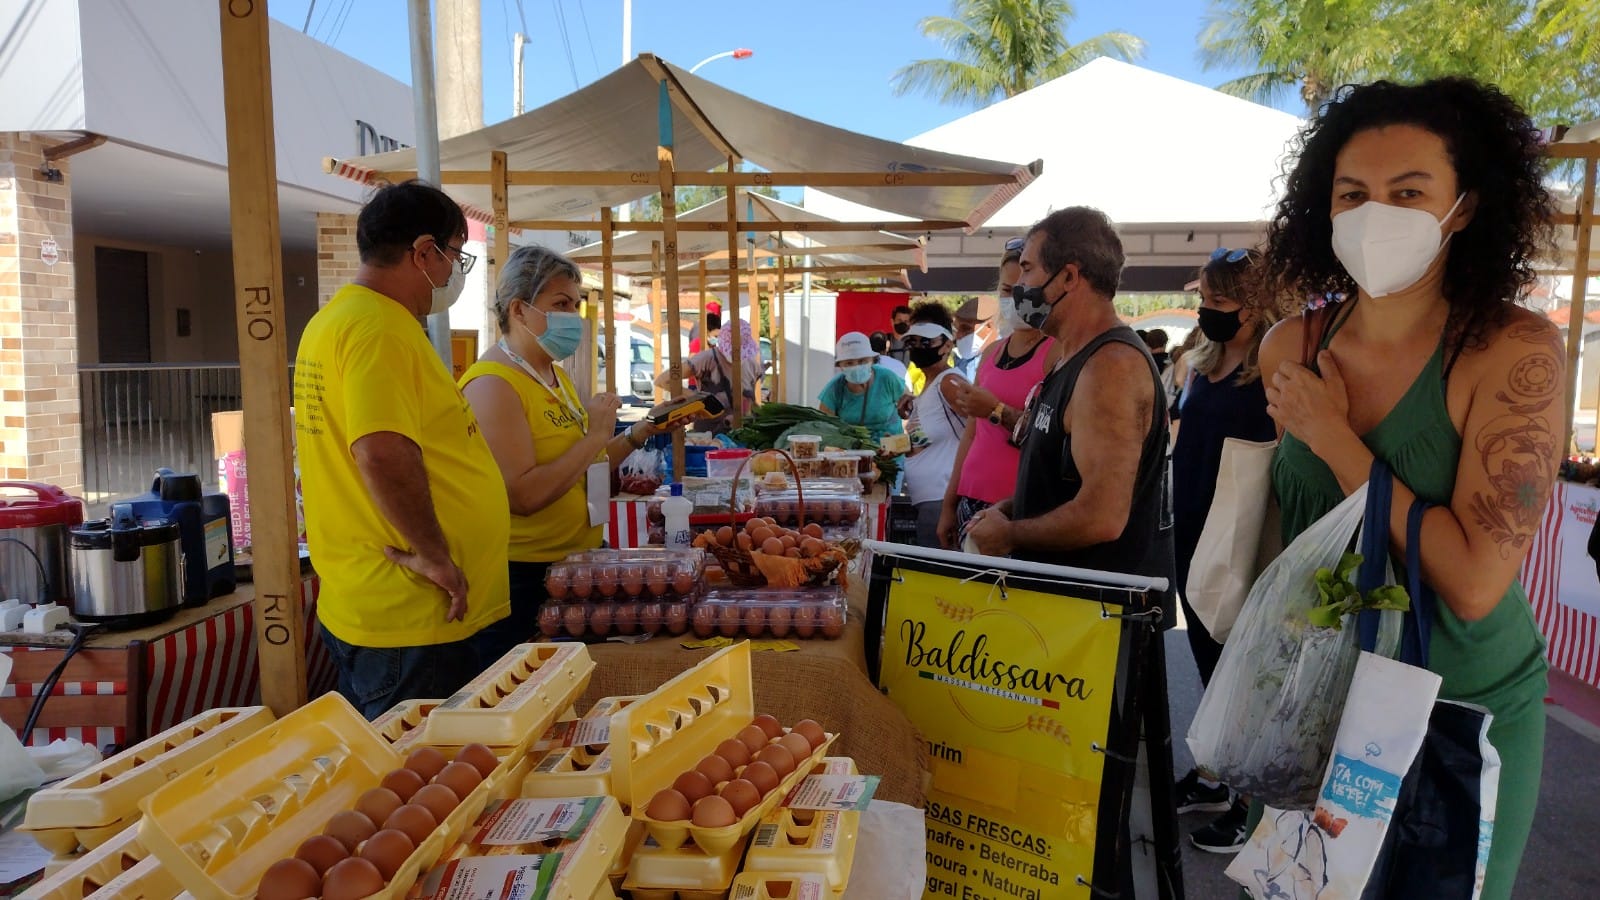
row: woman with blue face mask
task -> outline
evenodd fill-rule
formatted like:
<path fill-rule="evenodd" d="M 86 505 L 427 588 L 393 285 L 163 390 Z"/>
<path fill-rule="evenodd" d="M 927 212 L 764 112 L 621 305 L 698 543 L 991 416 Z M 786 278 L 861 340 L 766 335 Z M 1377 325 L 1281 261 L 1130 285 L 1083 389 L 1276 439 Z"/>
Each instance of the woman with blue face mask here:
<path fill-rule="evenodd" d="M 480 631 L 473 641 L 485 666 L 516 644 L 537 639 L 537 613 L 546 596 L 543 579 L 550 564 L 576 552 L 598 548 L 602 541 L 602 510 L 591 509 L 590 482 L 609 504 L 611 473 L 632 450 L 642 446 L 657 431 L 642 420 L 620 434 L 614 434 L 620 399 L 614 393 L 600 393 L 583 400 L 559 363 L 572 355 L 587 337 L 579 307 L 582 294 L 580 269 L 565 257 L 544 247 L 529 245 L 515 249 L 501 273 L 493 308 L 503 337 L 463 374 L 460 385 L 505 479 L 511 508 L 510 577 L 510 616 Z"/>
<path fill-rule="evenodd" d="M 894 372 L 876 363 L 877 354 L 873 350 L 867 336 L 858 332 L 850 332 L 841 337 L 836 346 L 836 367 L 838 374 L 824 386 L 819 396 L 819 407 L 822 412 L 837 416 L 849 424 L 863 426 L 871 432 L 875 440 L 881 440 L 885 435 L 905 433 L 898 409 L 901 399 L 908 396 L 905 384 Z"/>

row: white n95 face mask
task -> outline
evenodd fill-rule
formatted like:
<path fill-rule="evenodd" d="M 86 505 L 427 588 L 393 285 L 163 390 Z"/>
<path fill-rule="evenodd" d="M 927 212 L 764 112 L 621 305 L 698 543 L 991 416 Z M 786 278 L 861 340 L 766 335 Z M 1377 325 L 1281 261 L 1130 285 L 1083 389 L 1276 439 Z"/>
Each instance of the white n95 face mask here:
<path fill-rule="evenodd" d="M 1445 242 L 1441 234 L 1443 223 L 1448 221 L 1462 202 L 1463 193 L 1441 221 L 1426 211 L 1370 201 L 1333 217 L 1332 245 L 1335 255 L 1355 282 L 1371 297 L 1378 298 L 1404 290 L 1416 284 L 1441 252 Z"/>

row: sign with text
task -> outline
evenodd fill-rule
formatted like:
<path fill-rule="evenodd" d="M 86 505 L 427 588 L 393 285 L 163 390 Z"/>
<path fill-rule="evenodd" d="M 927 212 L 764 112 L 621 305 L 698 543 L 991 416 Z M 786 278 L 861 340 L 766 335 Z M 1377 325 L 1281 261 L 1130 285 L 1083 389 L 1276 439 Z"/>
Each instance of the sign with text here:
<path fill-rule="evenodd" d="M 880 683 L 923 734 L 933 777 L 927 804 L 927 898 L 1009 897 L 1089 898 L 1095 873 L 1096 847 L 1106 823 L 1120 829 L 1127 804 L 1115 798 L 1102 810 L 1103 796 L 1121 795 L 1123 788 L 1102 792 L 1107 766 L 1105 748 L 1123 743 L 1111 738 L 1124 640 L 1120 606 L 963 577 L 970 573 L 942 575 L 898 567 L 887 591 Z"/>

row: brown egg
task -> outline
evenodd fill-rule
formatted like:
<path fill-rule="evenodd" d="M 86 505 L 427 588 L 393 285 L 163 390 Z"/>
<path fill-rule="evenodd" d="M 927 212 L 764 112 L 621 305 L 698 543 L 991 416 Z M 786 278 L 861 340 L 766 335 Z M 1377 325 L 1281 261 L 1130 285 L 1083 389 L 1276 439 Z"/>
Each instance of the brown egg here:
<path fill-rule="evenodd" d="M 637 597 L 644 588 L 644 566 L 636 564 L 623 566 L 620 580 L 624 592 L 631 597 Z"/>
<path fill-rule="evenodd" d="M 402 804 L 409 801 L 411 797 L 427 783 L 418 773 L 406 768 L 400 768 L 385 775 L 381 782 L 381 786 L 393 792 L 401 800 Z"/>
<path fill-rule="evenodd" d="M 826 734 L 822 726 L 813 719 L 804 719 L 794 725 L 790 733 L 799 734 L 807 740 L 812 750 L 821 747 L 826 740 Z"/>
<path fill-rule="evenodd" d="M 691 802 L 679 790 L 668 788 L 655 793 L 646 808 L 646 815 L 657 821 L 677 821 L 689 819 L 692 811 Z"/>
<path fill-rule="evenodd" d="M 762 517 L 762 521 L 769 526 L 775 526 L 778 524 L 776 520 L 772 515 Z"/>
<path fill-rule="evenodd" d="M 437 820 L 442 822 L 460 803 L 460 798 L 448 787 L 443 784 L 436 783 L 425 786 L 412 798 L 412 803 L 427 808 Z"/>
<path fill-rule="evenodd" d="M 398 794 L 388 788 L 378 787 L 365 792 L 357 801 L 355 809 L 365 815 L 373 822 L 382 822 L 405 802 Z"/>
<path fill-rule="evenodd" d="M 464 746 L 455 754 L 454 761 L 468 764 L 474 767 L 482 777 L 487 778 L 501 765 L 501 761 L 491 749 L 482 743 L 473 743 Z"/>
<path fill-rule="evenodd" d="M 721 828 L 735 824 L 739 818 L 731 804 L 721 796 L 708 796 L 695 803 L 692 810 L 692 825 L 703 828 Z"/>
<path fill-rule="evenodd" d="M 546 591 L 549 598 L 558 600 L 564 598 L 568 593 L 570 582 L 567 570 L 563 567 L 552 566 L 547 571 L 545 581 Z"/>
<path fill-rule="evenodd" d="M 675 603 L 667 606 L 665 611 L 666 625 L 666 630 L 673 635 L 681 635 L 688 629 L 689 613 L 689 606 L 684 603 Z"/>
<path fill-rule="evenodd" d="M 795 770 L 797 762 L 793 754 L 789 749 L 778 743 L 774 743 L 762 749 L 756 756 L 756 760 L 771 767 L 781 780 Z"/>
<path fill-rule="evenodd" d="M 319 877 L 335 864 L 351 855 L 342 842 L 331 836 L 324 834 L 319 834 L 306 839 L 296 851 L 295 857 L 309 863 L 316 871 Z"/>
<path fill-rule="evenodd" d="M 563 621 L 566 632 L 572 637 L 580 637 L 587 631 L 587 620 L 588 606 L 584 604 L 572 604 L 564 607 Z"/>
<path fill-rule="evenodd" d="M 311 864 L 300 858 L 289 858 L 273 863 L 263 875 L 256 895 L 259 900 L 305 900 L 318 897 L 321 892 L 322 879 Z"/>
<path fill-rule="evenodd" d="M 546 605 L 539 610 L 538 621 L 540 632 L 544 637 L 554 637 L 560 633 L 562 625 L 562 619 L 563 609 L 557 605 Z"/>
<path fill-rule="evenodd" d="M 613 621 L 613 606 L 609 604 L 598 604 L 590 612 L 588 620 L 588 626 L 591 633 L 598 637 L 604 637 L 610 634 Z"/>
<path fill-rule="evenodd" d="M 767 625 L 767 615 L 765 610 L 758 607 L 751 607 L 744 611 L 743 620 L 745 633 L 748 637 L 757 638 L 765 633 Z"/>
<path fill-rule="evenodd" d="M 621 603 L 616 606 L 613 616 L 613 624 L 617 633 L 626 635 L 635 633 L 638 629 L 641 612 L 641 604 L 635 603 Z"/>
<path fill-rule="evenodd" d="M 743 531 L 753 535 L 759 529 L 766 527 L 766 524 L 763 519 L 754 517 L 744 523 Z"/>
<path fill-rule="evenodd" d="M 758 751 L 767 744 L 770 739 L 762 728 L 753 723 L 740 731 L 736 736 L 748 749 L 752 754 Z"/>
<path fill-rule="evenodd" d="M 580 600 L 589 598 L 593 591 L 593 574 L 591 568 L 587 566 L 572 566 L 571 571 L 571 579 L 570 590 L 573 596 Z"/>
<path fill-rule="evenodd" d="M 681 569 L 673 575 L 672 587 L 679 597 L 684 597 L 692 593 L 695 584 L 693 572 Z"/>
<path fill-rule="evenodd" d="M 789 548 L 785 550 L 783 555 L 788 558 L 795 559 L 802 559 L 802 554 L 798 547 L 793 548 Z"/>
<path fill-rule="evenodd" d="M 720 756 L 713 754 L 704 758 L 696 765 L 695 769 L 705 775 L 715 785 L 731 780 L 734 776 L 733 767 L 727 760 Z"/>
<path fill-rule="evenodd" d="M 378 832 L 363 845 L 359 854 L 360 858 L 370 861 L 378 870 L 385 881 L 391 880 L 416 849 L 416 845 L 409 836 L 399 830 L 387 829 Z"/>
<path fill-rule="evenodd" d="M 768 540 L 776 537 L 775 531 L 771 528 L 763 524 L 749 532 L 753 541 L 758 545 L 762 545 Z"/>
<path fill-rule="evenodd" d="M 617 593 L 619 575 L 618 566 L 601 566 L 596 569 L 596 586 L 601 596 L 607 598 L 613 597 Z"/>
<path fill-rule="evenodd" d="M 760 545 L 761 552 L 770 555 L 782 555 L 785 549 L 786 549 L 780 539 L 776 538 L 769 538 Z"/>
<path fill-rule="evenodd" d="M 776 744 L 788 750 L 794 757 L 797 764 L 803 763 L 811 754 L 814 749 L 809 740 L 805 735 L 797 733 L 792 731 L 779 739 Z"/>
<path fill-rule="evenodd" d="M 354 853 L 361 842 L 371 837 L 377 829 L 372 820 L 363 814 L 352 810 L 347 810 L 338 813 L 331 817 L 323 833 L 336 839 L 343 845 L 348 853 Z"/>
<path fill-rule="evenodd" d="M 435 778 L 433 783 L 447 787 L 459 798 L 466 798 L 484 779 L 475 765 L 466 762 L 451 762 Z"/>
<path fill-rule="evenodd" d="M 740 549 L 749 552 L 758 547 L 754 542 L 752 537 L 748 534 L 740 534 L 737 538 L 737 544 Z"/>
<path fill-rule="evenodd" d="M 785 533 L 780 539 L 785 551 L 798 547 L 798 538 L 792 533 Z"/>
<path fill-rule="evenodd" d="M 795 634 L 801 638 L 811 638 L 816 631 L 817 615 L 817 609 L 813 606 L 800 606 L 793 609 L 793 625 Z"/>
<path fill-rule="evenodd" d="M 841 637 L 844 629 L 844 611 L 835 607 L 824 607 L 821 612 L 819 619 L 820 629 L 824 637 L 834 639 Z"/>
<path fill-rule="evenodd" d="M 801 543 L 799 547 L 803 558 L 811 558 L 820 554 L 826 547 L 825 542 L 817 538 L 811 537 L 806 537 Z"/>
<path fill-rule="evenodd" d="M 359 857 L 342 861 L 329 870 L 323 881 L 321 899 L 326 900 L 361 900 L 382 890 L 385 883 L 383 875 L 371 861 Z"/>
<path fill-rule="evenodd" d="M 711 636 L 716 629 L 717 611 L 716 607 L 704 603 L 694 606 L 692 616 L 693 630 L 696 636 L 703 638 Z"/>
<path fill-rule="evenodd" d="M 383 823 L 383 830 L 392 829 L 402 831 L 415 843 L 421 844 L 438 825 L 438 821 L 427 808 L 414 804 L 409 804 L 400 808 Z"/>
<path fill-rule="evenodd" d="M 715 792 L 715 786 L 709 777 L 704 773 L 698 770 L 691 770 L 682 774 L 674 781 L 672 788 L 682 795 L 691 804 L 705 796 L 709 796 Z"/>
<path fill-rule="evenodd" d="M 660 603 L 646 603 L 637 605 L 637 623 L 641 631 L 652 636 L 661 631 L 665 622 L 665 606 Z"/>
<path fill-rule="evenodd" d="M 749 749 L 742 741 L 735 739 L 729 739 L 721 742 L 715 749 L 715 754 L 727 760 L 730 764 L 735 769 L 748 763 L 752 757 Z"/>
<path fill-rule="evenodd" d="M 813 523 L 807 523 L 801 530 L 803 534 L 811 538 L 820 539 L 823 537 L 823 529 L 819 524 Z"/>
<path fill-rule="evenodd" d="M 722 546 L 726 547 L 730 547 L 734 545 L 734 529 L 730 526 L 722 526 L 717 530 L 716 535 L 717 542 Z"/>
<path fill-rule="evenodd" d="M 406 759 L 404 767 L 413 770 L 426 781 L 432 780 L 444 767 L 448 761 L 445 755 L 437 749 L 430 747 L 420 747 L 412 752 Z"/>
<path fill-rule="evenodd" d="M 732 637 L 738 635 L 741 629 L 743 616 L 739 606 L 729 604 L 722 607 L 718 614 L 718 630 L 724 637 Z"/>
<path fill-rule="evenodd" d="M 783 638 L 790 633 L 793 613 L 787 606 L 776 606 L 768 610 L 768 626 L 774 638 Z"/>
<path fill-rule="evenodd" d="M 758 759 L 747 766 L 740 774 L 740 778 L 753 784 L 763 796 L 777 788 L 782 779 L 771 765 Z"/>
<path fill-rule="evenodd" d="M 760 714 L 753 719 L 751 725 L 760 729 L 768 741 L 781 737 L 784 732 L 778 720 L 769 714 Z"/>
<path fill-rule="evenodd" d="M 720 791 L 719 796 L 728 802 L 737 817 L 741 818 L 761 801 L 763 794 L 753 783 L 743 778 L 739 778 L 729 782 Z"/>
<path fill-rule="evenodd" d="M 670 573 L 670 567 L 665 564 L 655 564 L 650 567 L 645 580 L 646 586 L 650 593 L 658 597 L 665 594 Z"/>

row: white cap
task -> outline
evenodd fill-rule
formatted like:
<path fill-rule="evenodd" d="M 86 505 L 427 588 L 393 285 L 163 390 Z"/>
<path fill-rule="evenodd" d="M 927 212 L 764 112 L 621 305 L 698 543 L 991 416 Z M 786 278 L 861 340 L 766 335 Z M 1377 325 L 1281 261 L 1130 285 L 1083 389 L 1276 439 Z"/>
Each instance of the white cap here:
<path fill-rule="evenodd" d="M 920 322 L 910 326 L 907 333 L 908 338 L 912 336 L 933 340 L 942 338 L 946 340 L 952 340 L 953 336 L 951 332 L 940 325 L 930 322 Z"/>
<path fill-rule="evenodd" d="M 875 360 L 878 355 L 872 348 L 870 341 L 865 334 L 858 332 L 850 332 L 841 336 L 836 344 L 835 357 L 836 362 L 866 359 Z"/>

